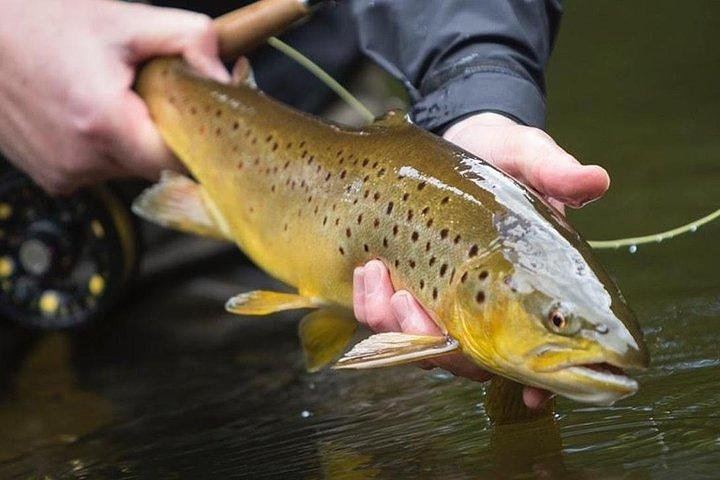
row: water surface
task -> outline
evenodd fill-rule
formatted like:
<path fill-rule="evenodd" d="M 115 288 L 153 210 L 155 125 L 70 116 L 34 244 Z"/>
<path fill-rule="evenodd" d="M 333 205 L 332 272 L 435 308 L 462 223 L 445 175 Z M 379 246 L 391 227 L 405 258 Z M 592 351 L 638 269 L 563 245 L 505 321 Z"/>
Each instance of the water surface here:
<path fill-rule="evenodd" d="M 381 371 L 305 374 L 295 335 L 299 313 L 241 320 L 221 311 L 225 299 L 242 290 L 277 287 L 273 281 L 250 267 L 234 249 L 196 240 L 176 237 L 148 256 L 144 274 L 131 298 L 105 323 L 74 335 L 31 336 L 6 326 L 0 337 L 5 373 L 0 400 L 0 477 L 7 478 L 624 478 L 717 478 L 720 465 L 720 224 L 712 224 L 691 235 L 661 244 L 599 254 L 641 320 L 653 360 L 651 368 L 639 377 L 641 392 L 611 407 L 591 407 L 559 398 L 554 414 L 511 425 L 492 424 L 485 409 L 486 387 L 438 372 L 429 373 L 409 367 Z M 569 216 L 585 237 L 597 239 L 643 234 L 668 228 L 713 211 L 720 203 L 720 138 L 717 117 L 720 106 L 720 49 L 716 48 L 720 5 L 715 2 L 621 2 L 570 2 L 549 75 L 550 132 L 583 161 L 602 164 L 612 172 L 613 187 L 605 199 Z"/>

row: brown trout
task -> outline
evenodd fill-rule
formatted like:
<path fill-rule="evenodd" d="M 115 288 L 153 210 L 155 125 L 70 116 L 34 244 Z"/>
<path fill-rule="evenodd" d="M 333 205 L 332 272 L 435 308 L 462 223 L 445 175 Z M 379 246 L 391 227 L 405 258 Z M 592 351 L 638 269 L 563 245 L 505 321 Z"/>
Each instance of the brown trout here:
<path fill-rule="evenodd" d="M 327 123 L 272 100 L 254 88 L 251 74 L 243 85 L 229 86 L 200 78 L 178 59 L 157 59 L 145 66 L 136 85 L 164 139 L 195 179 L 168 173 L 134 203 L 136 213 L 165 226 L 233 241 L 262 269 L 297 290 L 297 294 L 261 291 L 243 293 L 228 301 L 227 310 L 240 314 L 265 314 L 289 308 L 351 307 L 353 268 L 377 257 L 389 267 L 394 288 L 410 290 L 445 334 L 441 337 L 389 333 L 374 335 L 360 343 L 335 365 L 342 368 L 365 368 L 399 364 L 459 351 L 491 372 L 580 401 L 608 404 L 636 392 L 637 382 L 625 375 L 625 369 L 646 367 L 649 359 L 639 327 L 616 286 L 592 254 L 589 247 L 558 213 L 530 189 L 475 156 L 413 125 L 402 113 L 391 113 L 366 127 L 355 129 Z M 313 370 L 342 352 L 353 328 L 336 320 L 344 315 L 336 308 L 321 308 L 301 322 L 300 333 Z"/>

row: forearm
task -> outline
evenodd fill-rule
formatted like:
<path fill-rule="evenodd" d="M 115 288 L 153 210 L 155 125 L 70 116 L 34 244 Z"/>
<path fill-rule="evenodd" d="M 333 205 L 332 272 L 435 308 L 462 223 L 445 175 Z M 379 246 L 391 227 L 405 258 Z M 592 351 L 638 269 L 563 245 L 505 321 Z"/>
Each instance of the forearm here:
<path fill-rule="evenodd" d="M 511 0 L 486 0 L 478 3 L 461 0 L 362 0 L 353 4 L 358 21 L 361 48 L 365 54 L 403 82 L 413 101 L 412 117 L 424 128 L 439 131 L 460 119 L 481 111 L 496 111 L 527 125 L 543 127 L 545 118 L 544 73 L 561 13 L 558 0 L 515 1 Z"/>

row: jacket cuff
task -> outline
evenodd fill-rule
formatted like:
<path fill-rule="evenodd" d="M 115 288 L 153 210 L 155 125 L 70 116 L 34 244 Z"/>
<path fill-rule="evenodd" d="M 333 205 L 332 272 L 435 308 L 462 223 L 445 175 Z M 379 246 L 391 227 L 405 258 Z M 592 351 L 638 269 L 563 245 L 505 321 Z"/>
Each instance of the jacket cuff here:
<path fill-rule="evenodd" d="M 543 94 L 533 82 L 519 75 L 514 71 L 497 65 L 477 67 L 471 74 L 466 72 L 447 81 L 420 98 L 411 108 L 411 115 L 415 123 L 427 130 L 442 132 L 458 121 L 471 115 L 485 111 L 494 111 L 510 117 L 522 124 L 541 128 L 545 127 L 545 118 L 546 106 Z"/>

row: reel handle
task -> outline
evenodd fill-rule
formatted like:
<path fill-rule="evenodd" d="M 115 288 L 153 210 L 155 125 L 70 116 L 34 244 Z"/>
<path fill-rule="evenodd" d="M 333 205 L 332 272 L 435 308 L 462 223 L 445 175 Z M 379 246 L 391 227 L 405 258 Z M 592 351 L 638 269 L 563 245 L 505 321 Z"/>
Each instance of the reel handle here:
<path fill-rule="evenodd" d="M 214 20 L 219 39 L 219 54 L 225 61 L 234 61 L 242 54 L 258 46 L 269 38 L 282 32 L 292 24 L 310 14 L 314 8 L 327 0 L 260 0 L 249 5 L 220 16 Z"/>

